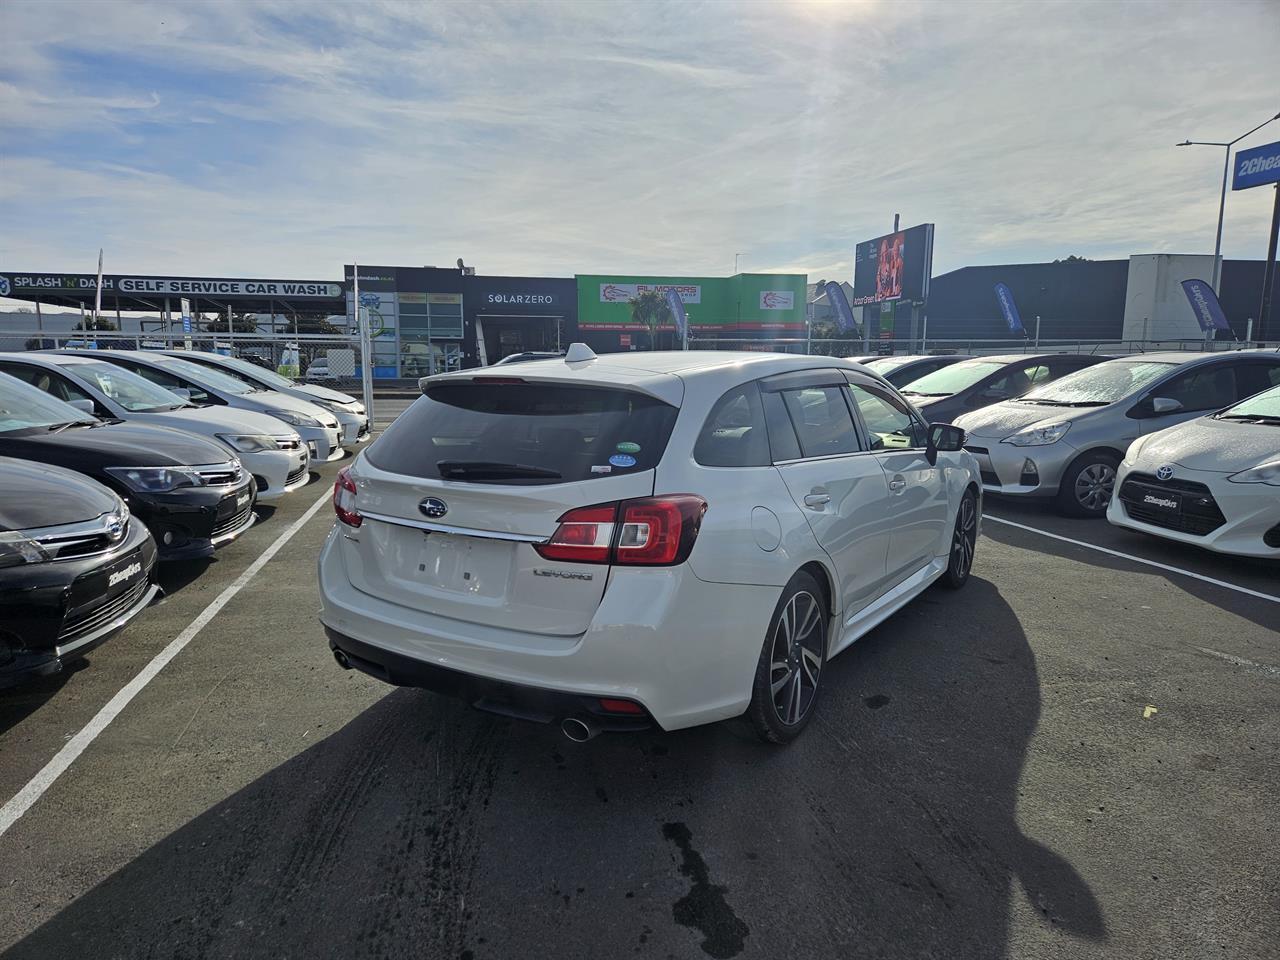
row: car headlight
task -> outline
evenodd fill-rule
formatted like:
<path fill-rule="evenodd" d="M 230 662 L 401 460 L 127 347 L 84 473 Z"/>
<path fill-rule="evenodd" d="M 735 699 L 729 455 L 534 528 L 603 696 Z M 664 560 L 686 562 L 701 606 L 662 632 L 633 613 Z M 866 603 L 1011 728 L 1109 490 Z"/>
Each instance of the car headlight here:
<path fill-rule="evenodd" d="M 206 485 L 203 477 L 194 469 L 183 467 L 106 467 L 105 471 L 133 491 L 143 493 L 162 493 L 189 486 L 193 487 Z"/>
<path fill-rule="evenodd" d="M 1272 486 L 1280 486 L 1280 460 L 1276 460 L 1239 472 L 1228 477 L 1228 481 L 1236 483 L 1260 483 Z"/>
<path fill-rule="evenodd" d="M 37 542 L 29 538 L 20 531 L 0 532 L 0 569 L 18 566 L 28 563 L 39 563 L 50 559 L 49 553 Z"/>
<path fill-rule="evenodd" d="M 218 434 L 217 438 L 239 453 L 252 453 L 270 451 L 279 449 L 279 445 L 274 438 L 264 435 L 240 435 Z"/>
<path fill-rule="evenodd" d="M 280 410 L 278 411 L 270 411 L 270 414 L 286 423 L 294 426 L 315 427 L 321 427 L 320 421 L 304 414 L 288 410 Z"/>
<path fill-rule="evenodd" d="M 1070 421 L 1045 425 L 1036 425 L 1026 428 L 1000 441 L 1018 446 L 1035 446 L 1052 444 L 1057 442 L 1067 433 L 1071 426 Z"/>

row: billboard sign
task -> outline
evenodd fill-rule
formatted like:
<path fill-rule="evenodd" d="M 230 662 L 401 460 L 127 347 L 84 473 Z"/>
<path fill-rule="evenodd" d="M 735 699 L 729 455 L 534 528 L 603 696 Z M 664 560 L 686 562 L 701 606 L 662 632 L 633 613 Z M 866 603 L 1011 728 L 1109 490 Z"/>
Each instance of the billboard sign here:
<path fill-rule="evenodd" d="M 1232 190 L 1240 190 L 1280 182 L 1280 141 L 1237 152 L 1236 156 Z"/>
<path fill-rule="evenodd" d="M 601 303 L 624 303 L 645 292 L 656 292 L 663 295 L 667 289 L 677 290 L 684 304 L 700 304 L 702 286 L 690 284 L 605 283 L 600 283 L 599 288 L 599 298 Z"/>
<path fill-rule="evenodd" d="M 764 310 L 793 310 L 795 303 L 793 291 L 781 290 L 764 290 L 759 293 L 759 309 Z"/>
<path fill-rule="evenodd" d="M 995 293 L 1003 316 L 1010 332 L 1025 334 L 1025 329 L 1020 317 L 1013 295 L 1008 285 L 1002 282 L 997 282 L 994 287 Z"/>
<path fill-rule="evenodd" d="M 1187 279 L 1181 283 L 1201 330 L 1206 333 L 1211 330 L 1218 329 L 1230 331 L 1230 327 L 1215 293 L 1209 284 L 1199 279 Z"/>
<path fill-rule="evenodd" d="M 857 244 L 855 251 L 854 284 L 854 305 L 862 305 L 900 300 L 922 301 L 927 299 L 932 263 L 934 224 L 922 224 Z"/>

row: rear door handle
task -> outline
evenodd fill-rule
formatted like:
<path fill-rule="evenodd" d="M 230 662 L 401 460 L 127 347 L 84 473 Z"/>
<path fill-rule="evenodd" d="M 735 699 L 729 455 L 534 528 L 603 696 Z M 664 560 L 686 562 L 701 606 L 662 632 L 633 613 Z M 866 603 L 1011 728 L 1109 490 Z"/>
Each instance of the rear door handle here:
<path fill-rule="evenodd" d="M 896 493 L 904 489 L 906 485 L 906 480 L 901 477 L 897 477 L 888 482 L 888 487 L 891 492 Z"/>
<path fill-rule="evenodd" d="M 830 494 L 809 494 L 804 497 L 804 502 L 806 506 L 813 507 L 820 507 L 832 501 Z"/>

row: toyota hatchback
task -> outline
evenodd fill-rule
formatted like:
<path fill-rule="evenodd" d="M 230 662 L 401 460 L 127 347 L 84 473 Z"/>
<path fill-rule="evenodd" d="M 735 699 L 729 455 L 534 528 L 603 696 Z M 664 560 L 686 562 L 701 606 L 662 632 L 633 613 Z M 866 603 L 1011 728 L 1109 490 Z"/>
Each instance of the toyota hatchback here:
<path fill-rule="evenodd" d="M 421 397 L 338 478 L 333 494 L 337 521 L 320 557 L 321 618 L 337 662 L 387 681 L 458 694 L 482 709 L 545 722 L 558 721 L 568 737 L 584 741 L 601 730 L 676 729 L 747 714 L 761 738 L 780 743 L 796 737 L 813 715 L 826 662 L 938 579 L 956 588 L 969 577 L 981 515 L 980 473 L 958 427 L 932 427 L 880 377 L 851 362 L 825 357 L 699 352 L 596 356 L 580 343 L 562 359 L 424 378 Z"/>

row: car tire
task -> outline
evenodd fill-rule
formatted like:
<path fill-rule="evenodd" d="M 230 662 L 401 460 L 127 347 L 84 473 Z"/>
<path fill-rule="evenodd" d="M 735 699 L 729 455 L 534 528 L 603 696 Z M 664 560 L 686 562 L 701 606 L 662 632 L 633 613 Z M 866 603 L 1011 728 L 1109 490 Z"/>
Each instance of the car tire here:
<path fill-rule="evenodd" d="M 948 565 L 941 579 L 942 583 L 950 589 L 960 589 L 970 577 L 976 547 L 977 525 L 977 498 L 972 490 L 967 490 L 959 505 L 952 539 Z"/>
<path fill-rule="evenodd" d="M 830 621 L 828 607 L 821 586 L 811 574 L 801 571 L 796 574 L 786 586 L 772 616 L 757 666 L 747 716 L 759 738 L 770 743 L 787 743 L 798 737 L 810 721 L 817 707 L 825 658 Z"/>
<path fill-rule="evenodd" d="M 1057 495 L 1058 510 L 1066 516 L 1086 518 L 1100 518 L 1104 516 L 1112 494 L 1120 461 L 1116 455 L 1106 451 L 1094 451 L 1081 456 L 1071 463 L 1062 476 Z"/>

